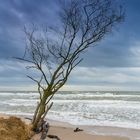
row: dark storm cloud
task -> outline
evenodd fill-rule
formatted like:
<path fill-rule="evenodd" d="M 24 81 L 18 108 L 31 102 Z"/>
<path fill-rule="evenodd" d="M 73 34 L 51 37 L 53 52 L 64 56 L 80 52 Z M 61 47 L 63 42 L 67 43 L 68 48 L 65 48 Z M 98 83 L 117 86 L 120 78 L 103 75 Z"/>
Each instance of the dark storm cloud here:
<path fill-rule="evenodd" d="M 46 0 L 23 0 L 6 0 L 8 1 L 2 0 L 2 2 L 0 4 L 0 16 L 2 20 L 0 21 L 0 25 L 7 26 L 7 25 L 11 27 L 25 24 L 26 23 L 43 23 L 47 21 L 48 20 L 55 18 L 54 14 L 53 16 L 55 9 L 56 11 L 56 3 L 52 2 L 54 1 Z"/>
<path fill-rule="evenodd" d="M 23 0 L 25 1 L 19 0 L 6 0 L 8 1 L 2 0 L 0 4 L 0 58 L 5 58 L 15 56 L 20 54 L 21 56 L 23 53 L 23 49 L 25 45 L 24 35 L 23 30 L 23 26 L 27 24 L 33 24 L 31 23 L 38 24 L 44 24 L 52 22 L 55 18 L 54 11 L 58 9 L 57 8 L 56 3 L 53 2 L 48 0 L 41 0 L 43 1 L 38 0 L 34 1 L 35 0 Z"/>
<path fill-rule="evenodd" d="M 98 66 L 105 67 L 130 67 L 135 65 L 136 63 L 131 62 L 132 56 L 133 55 L 130 49 L 134 44 L 135 46 L 135 41 L 129 41 L 128 39 L 127 43 L 122 35 L 122 38 L 119 37 L 120 35 L 116 33 L 113 37 L 109 36 L 107 36 L 109 37 L 100 43 L 100 44 L 93 48 L 90 48 L 84 55 L 85 61 L 84 59 L 83 65 L 86 66 L 91 66 L 100 67 Z"/>
<path fill-rule="evenodd" d="M 57 20 L 58 1 L 56 0 L 53 1 L 51 0 L 6 0 L 8 1 L 3 0 L 0 4 L 0 58 L 7 57 L 9 57 L 21 54 L 22 56 L 23 52 L 25 43 L 23 31 L 23 26 L 27 24 L 33 23 L 38 24 L 57 24 Z M 140 24 L 140 16 L 139 18 L 140 8 L 137 7 L 140 3 L 138 0 L 134 1 L 130 0 L 126 0 L 124 3 L 124 6 L 126 10 L 126 17 L 125 21 L 121 26 L 116 29 L 117 30 L 119 29 L 119 31 L 116 31 L 111 35 L 108 35 L 105 40 L 101 42 L 98 46 L 92 49 L 92 47 L 86 56 L 84 54 L 85 58 L 84 62 L 80 65 L 87 66 L 101 66 L 118 67 L 135 66 L 138 64 L 134 64 L 132 59 L 129 57 L 133 55 L 133 53 L 132 55 L 130 49 L 135 43 L 135 41 L 139 40 L 139 36 L 140 28 L 138 28 Z"/>
<path fill-rule="evenodd" d="M 105 39 L 101 42 L 95 48 L 91 48 L 88 52 L 88 53 L 84 55 L 85 59 L 85 60 L 82 65 L 87 66 L 96 66 L 101 67 L 99 66 L 108 67 L 140 67 L 140 56 L 136 55 L 132 52 L 133 48 L 140 49 L 140 43 L 139 45 L 140 39 L 140 27 L 139 29 L 140 21 L 140 7 L 139 9 L 140 1 L 138 0 L 134 0 L 136 1 L 130 0 L 129 0 L 124 1 L 125 12 L 126 10 L 125 22 L 114 30 L 116 31 L 114 32 L 110 35 L 107 35 Z"/>

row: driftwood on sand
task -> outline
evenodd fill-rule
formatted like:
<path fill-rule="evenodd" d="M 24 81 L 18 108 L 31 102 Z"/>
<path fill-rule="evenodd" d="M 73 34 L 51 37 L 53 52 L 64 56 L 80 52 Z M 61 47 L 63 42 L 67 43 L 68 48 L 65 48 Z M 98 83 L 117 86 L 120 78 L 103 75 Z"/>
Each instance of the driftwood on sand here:
<path fill-rule="evenodd" d="M 84 130 L 77 127 L 74 131 L 75 132 L 83 131 Z"/>
<path fill-rule="evenodd" d="M 56 140 L 60 140 L 60 138 L 58 136 L 54 135 L 47 135 L 47 137 L 54 139 L 55 137 Z"/>

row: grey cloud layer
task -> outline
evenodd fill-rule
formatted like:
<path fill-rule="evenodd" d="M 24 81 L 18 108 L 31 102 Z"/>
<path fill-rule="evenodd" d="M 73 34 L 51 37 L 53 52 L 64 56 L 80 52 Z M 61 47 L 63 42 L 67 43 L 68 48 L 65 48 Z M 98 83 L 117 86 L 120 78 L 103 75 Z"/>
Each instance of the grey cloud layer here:
<path fill-rule="evenodd" d="M 52 0 L 16 0 L 3 0 L 0 4 L 0 58 L 13 57 L 11 56 L 22 55 L 23 53 L 25 43 L 23 30 L 23 26 L 26 24 L 34 23 L 39 24 L 47 24 L 45 23 L 53 24 L 57 24 L 57 20 L 58 1 L 56 0 L 52 1 Z M 100 43 L 97 47 L 93 48 L 92 47 L 85 57 L 85 61 L 80 65 L 85 66 L 97 66 L 118 67 L 123 67 L 140 66 L 138 61 L 137 63 L 134 55 L 130 50 L 138 39 L 140 29 L 138 28 L 140 23 L 140 18 L 137 13 L 139 13 L 140 11 L 139 7 L 138 9 L 134 8 L 140 3 L 138 1 L 132 2 L 131 0 L 127 0 L 125 5 L 127 10 L 126 13 L 126 19 L 125 23 L 121 25 L 119 31 L 116 31 L 112 34 L 106 37 L 106 39 Z M 132 21 L 137 20 L 137 23 Z"/>
<path fill-rule="evenodd" d="M 133 0 L 125 0 L 126 14 L 126 19 L 124 23 L 112 34 L 107 36 L 99 45 L 91 49 L 83 54 L 84 60 L 80 65 L 72 74 L 70 80 L 68 84 L 81 85 L 100 86 L 100 88 L 104 87 L 121 87 L 122 85 L 125 87 L 131 87 L 129 86 L 139 87 L 140 81 L 138 77 L 140 77 L 139 66 L 140 68 L 140 43 L 139 39 L 140 35 L 140 27 L 139 29 L 140 21 L 140 15 L 139 17 L 140 10 L 139 6 L 140 2 L 139 0 L 131 1 Z M 25 75 L 27 71 L 24 68 L 24 67 L 10 57 L 17 56 L 22 56 L 24 52 L 25 41 L 25 37 L 23 31 L 23 26 L 26 24 L 33 24 L 31 23 L 40 24 L 58 24 L 57 18 L 58 2 L 57 0 L 1 0 L 0 7 L 0 82 L 1 86 L 8 85 L 6 86 L 15 85 L 32 85 L 34 84 L 28 80 Z"/>
<path fill-rule="evenodd" d="M 101 89 L 99 90 L 109 89 L 114 90 L 112 89 L 120 90 L 126 89 L 131 87 L 131 90 L 140 90 L 140 86 L 139 88 L 140 82 L 140 68 L 133 67 L 129 68 L 121 68 L 123 67 L 118 68 L 102 67 L 103 68 L 91 67 L 77 67 L 72 73 L 68 82 L 67 85 L 75 85 L 75 88 L 79 86 L 79 89 L 82 89 L 83 86 L 89 86 L 93 89 L 96 90 Z M 26 86 L 27 88 L 31 88 L 31 87 L 36 84 L 26 77 L 26 74 L 32 74 L 36 76 L 37 79 L 39 75 L 39 74 L 35 72 L 31 72 L 31 73 L 24 68 L 26 64 L 22 64 L 18 62 L 8 61 L 2 62 L 4 61 L 0 61 L 0 82 L 1 84 L 0 89 L 4 86 L 6 85 L 7 87 L 11 86 L 17 88 L 22 86 Z"/>

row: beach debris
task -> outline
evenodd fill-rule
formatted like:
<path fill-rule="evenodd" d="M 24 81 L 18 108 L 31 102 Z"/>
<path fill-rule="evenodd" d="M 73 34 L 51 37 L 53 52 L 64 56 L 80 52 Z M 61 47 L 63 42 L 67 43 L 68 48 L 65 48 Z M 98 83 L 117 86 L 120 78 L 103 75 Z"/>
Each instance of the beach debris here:
<path fill-rule="evenodd" d="M 41 127 L 41 132 L 42 132 L 41 136 L 41 140 L 44 140 L 47 136 L 47 135 L 49 128 L 49 123 L 46 123 L 46 121 L 43 121 L 43 123 Z"/>
<path fill-rule="evenodd" d="M 84 130 L 77 127 L 74 131 L 75 132 L 83 131 Z"/>
<path fill-rule="evenodd" d="M 46 136 L 52 139 L 56 138 L 55 139 L 57 140 L 61 140 L 60 139 L 58 136 L 54 135 L 48 135 Z"/>

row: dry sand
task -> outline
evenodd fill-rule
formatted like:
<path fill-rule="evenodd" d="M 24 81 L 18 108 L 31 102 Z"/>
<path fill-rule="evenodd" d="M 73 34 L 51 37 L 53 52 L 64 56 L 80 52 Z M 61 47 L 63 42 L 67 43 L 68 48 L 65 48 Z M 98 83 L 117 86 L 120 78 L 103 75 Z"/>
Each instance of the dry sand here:
<path fill-rule="evenodd" d="M 77 132 L 73 132 L 73 129 L 71 128 L 59 126 L 51 126 L 49 130 L 48 135 L 50 134 L 53 135 L 57 135 L 60 139 L 61 140 L 129 140 L 128 138 L 116 136 L 108 136 L 94 135 L 93 133 L 93 135 L 86 133 L 83 131 Z M 40 140 L 40 134 L 35 136 L 31 139 L 34 140 Z M 51 140 L 53 139 L 47 138 L 45 139 L 47 140 Z M 54 138 L 53 140 L 55 140 Z"/>

